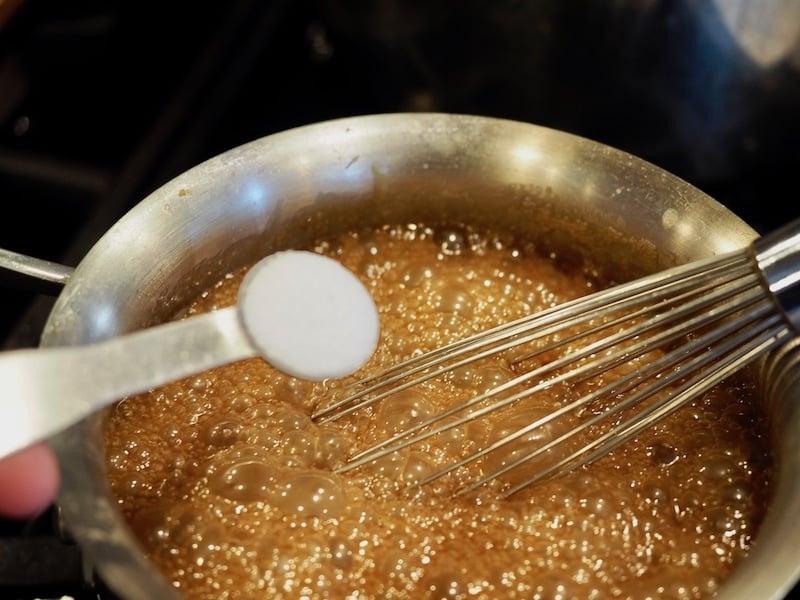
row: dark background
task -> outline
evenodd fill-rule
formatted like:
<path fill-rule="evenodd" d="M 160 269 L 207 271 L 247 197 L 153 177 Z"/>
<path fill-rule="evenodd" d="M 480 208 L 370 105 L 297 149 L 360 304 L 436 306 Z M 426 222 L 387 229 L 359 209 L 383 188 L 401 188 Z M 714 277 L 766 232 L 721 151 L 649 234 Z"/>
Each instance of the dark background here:
<path fill-rule="evenodd" d="M 573 132 L 630 151 L 684 178 L 724 203 L 762 233 L 799 214 L 792 183 L 800 161 L 800 45 L 793 36 L 765 61 L 739 41 L 757 26 L 776 29 L 761 36 L 780 43 L 779 23 L 800 19 L 797 9 L 778 19 L 766 15 L 748 29 L 744 16 L 741 32 L 726 26 L 711 0 L 633 1 L 498 0 L 493 2 L 404 0 L 239 0 L 212 2 L 4 0 L 18 6 L 6 12 L 0 42 L 0 247 L 74 266 L 106 228 L 152 189 L 189 167 L 228 148 L 289 127 L 341 116 L 383 112 L 425 110 L 484 114 L 528 121 Z M 39 325 L 20 318 L 32 299 L 10 284 L 0 298 L 0 339 L 10 346 L 35 344 Z"/>
<path fill-rule="evenodd" d="M 417 110 L 482 114 L 528 121 L 576 133 L 627 150 L 682 177 L 728 206 L 762 234 L 799 214 L 794 183 L 800 168 L 800 45 L 794 25 L 800 14 L 785 2 L 785 14 L 769 13 L 770 1 L 728 25 L 712 0 L 589 1 L 284 0 L 174 1 L 0 0 L 0 247 L 74 266 L 109 226 L 150 191 L 187 168 L 236 145 L 290 127 L 341 116 Z M 48 554 L 30 543 L 50 526 L 48 514 L 35 522 L 3 526 L 16 545 L 0 553 L 0 584 L 13 595 L 74 593 L 72 577 L 80 567 L 73 552 Z M 0 286 L 0 347 L 34 346 L 53 297 L 34 293 L 17 281 Z"/>

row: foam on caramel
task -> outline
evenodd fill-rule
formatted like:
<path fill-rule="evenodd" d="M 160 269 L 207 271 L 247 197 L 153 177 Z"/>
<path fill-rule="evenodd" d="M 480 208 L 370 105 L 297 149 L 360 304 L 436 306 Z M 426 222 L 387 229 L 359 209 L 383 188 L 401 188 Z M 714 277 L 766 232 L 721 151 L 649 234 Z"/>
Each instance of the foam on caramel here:
<path fill-rule="evenodd" d="M 499 467 L 527 448 L 563 432 L 563 422 L 517 441 L 509 448 L 420 489 L 412 484 L 561 404 L 572 391 L 557 388 L 522 406 L 459 427 L 344 475 L 333 470 L 359 449 L 422 421 L 450 403 L 510 380 L 518 367 L 501 355 L 403 392 L 334 423 L 316 424 L 309 418 L 313 408 L 335 396 L 344 382 L 310 383 L 286 377 L 256 358 L 224 367 L 122 401 L 110 416 L 106 436 L 109 481 L 122 509 L 153 562 L 189 598 L 647 598 L 701 598 L 711 596 L 752 545 L 768 496 L 771 461 L 764 418 L 746 382 L 729 382 L 590 467 L 503 499 L 497 492 L 524 473 L 515 472 L 465 498 L 450 499 L 450 493 L 489 468 Z M 469 334 L 593 290 L 598 281 L 596 272 L 559 269 L 558 257 L 542 257 L 490 233 L 463 229 L 408 226 L 358 232 L 319 242 L 315 250 L 337 258 L 361 278 L 379 306 L 383 336 L 376 354 L 360 375 Z M 234 273 L 196 300 L 187 315 L 233 303 L 243 273 Z"/>

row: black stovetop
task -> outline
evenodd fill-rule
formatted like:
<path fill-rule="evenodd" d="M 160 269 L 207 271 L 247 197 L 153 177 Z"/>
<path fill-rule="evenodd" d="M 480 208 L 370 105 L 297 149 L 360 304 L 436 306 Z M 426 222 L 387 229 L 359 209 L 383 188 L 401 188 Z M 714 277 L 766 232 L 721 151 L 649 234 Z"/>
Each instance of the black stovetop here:
<path fill-rule="evenodd" d="M 721 201 L 762 233 L 799 214 L 795 200 L 784 196 L 800 166 L 800 82 L 795 59 L 761 65 L 735 44 L 735 36 L 691 0 L 611 3 L 543 1 L 451 4 L 418 0 L 233 0 L 215 3 L 102 0 L 28 0 L 5 12 L 0 6 L 0 247 L 74 266 L 108 227 L 147 193 L 194 164 L 244 142 L 294 126 L 347 115 L 422 110 L 483 114 L 527 121 L 577 133 L 632 152 L 684 178 Z M 54 535 L 52 511 L 27 523 L 0 523 L 0 597 L 97 597 L 99 590 L 85 587 L 80 550 Z M 0 293 L 0 346 L 8 349 L 35 345 L 53 298 L 25 290 L 15 282 Z"/>

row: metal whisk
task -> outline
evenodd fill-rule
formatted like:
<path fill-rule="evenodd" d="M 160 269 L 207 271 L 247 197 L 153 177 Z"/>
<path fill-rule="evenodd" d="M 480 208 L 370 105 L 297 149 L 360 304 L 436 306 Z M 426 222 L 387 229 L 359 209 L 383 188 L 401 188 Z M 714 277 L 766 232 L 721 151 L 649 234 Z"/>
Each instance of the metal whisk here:
<path fill-rule="evenodd" d="M 800 219 L 742 249 L 677 267 L 553 307 L 402 362 L 379 375 L 356 382 L 347 396 L 319 409 L 313 417 L 318 423 L 334 420 L 377 402 L 391 402 L 391 395 L 498 353 L 512 353 L 514 363 L 537 359 L 533 367 L 505 383 L 455 405 L 352 456 L 339 471 L 346 472 L 500 409 L 516 406 L 557 385 L 581 385 L 607 375 L 610 370 L 648 355 L 639 367 L 597 385 L 578 388 L 585 391 L 544 416 L 417 482 L 421 486 L 496 452 L 514 442 L 571 415 L 580 415 L 568 429 L 463 487 L 456 494 L 465 494 L 547 453 L 556 453 L 557 458 L 512 484 L 503 492 L 507 497 L 540 479 L 557 476 L 591 462 L 625 443 L 769 351 L 791 340 L 800 329 Z M 611 420 L 611 426 L 597 429 Z"/>

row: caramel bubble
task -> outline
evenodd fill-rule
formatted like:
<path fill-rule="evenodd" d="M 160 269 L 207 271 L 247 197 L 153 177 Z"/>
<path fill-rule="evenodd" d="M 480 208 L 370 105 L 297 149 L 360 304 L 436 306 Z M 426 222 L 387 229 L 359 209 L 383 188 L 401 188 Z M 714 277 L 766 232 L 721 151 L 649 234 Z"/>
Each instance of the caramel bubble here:
<path fill-rule="evenodd" d="M 261 461 L 253 459 L 235 463 L 219 470 L 210 478 L 209 489 L 213 492 L 230 500 L 248 502 L 262 500 L 268 497 L 275 485 L 277 477 L 275 468 Z"/>
<path fill-rule="evenodd" d="M 220 448 L 232 446 L 238 440 L 242 427 L 241 423 L 237 420 L 233 419 L 223 419 L 208 423 L 201 433 L 201 440 L 210 446 Z"/>
<path fill-rule="evenodd" d="M 287 466 L 310 466 L 314 459 L 315 453 L 315 438 L 310 432 L 303 430 L 295 430 L 287 432 L 283 447 L 285 460 L 283 464 Z"/>
<path fill-rule="evenodd" d="M 340 431 L 333 428 L 323 428 L 319 429 L 316 439 L 313 464 L 318 468 L 327 469 L 332 469 L 344 462 L 348 454 L 349 448 L 349 442 L 347 436 Z"/>
<path fill-rule="evenodd" d="M 320 473 L 300 473 L 289 477 L 273 500 L 274 505 L 286 513 L 309 517 L 333 518 L 343 514 L 346 504 L 346 495 L 338 482 L 333 477 Z"/>
<path fill-rule="evenodd" d="M 473 313 L 473 299 L 469 291 L 462 287 L 456 284 L 451 284 L 444 287 L 441 292 L 437 307 L 440 311 L 454 314 L 465 317 L 470 317 Z"/>
<path fill-rule="evenodd" d="M 402 479 L 409 484 L 415 484 L 420 482 L 438 470 L 434 461 L 428 454 L 420 452 L 411 452 L 409 456 L 402 474 Z"/>
<path fill-rule="evenodd" d="M 516 482 L 551 464 L 557 456 L 555 450 L 548 450 L 531 457 L 531 454 L 538 451 L 551 441 L 556 439 L 568 430 L 567 419 L 560 419 L 526 431 L 514 439 L 508 441 L 502 446 L 488 455 L 486 462 L 488 468 L 494 471 L 509 468 L 520 460 L 521 462 L 502 476 L 504 481 Z M 492 441 L 499 442 L 515 435 L 548 414 L 547 409 L 532 407 L 517 411 L 508 419 L 498 420 L 491 432 Z"/>
<path fill-rule="evenodd" d="M 413 389 L 407 389 L 392 395 L 383 401 L 380 406 L 377 417 L 379 423 L 381 423 L 385 431 L 393 433 L 405 430 L 431 417 L 434 413 L 434 407 L 428 398 L 420 391 Z"/>
<path fill-rule="evenodd" d="M 340 536 L 337 536 L 329 541 L 329 546 L 331 557 L 331 561 L 334 567 L 345 570 L 349 569 L 352 564 L 354 551 L 352 545 L 347 539 Z"/>

